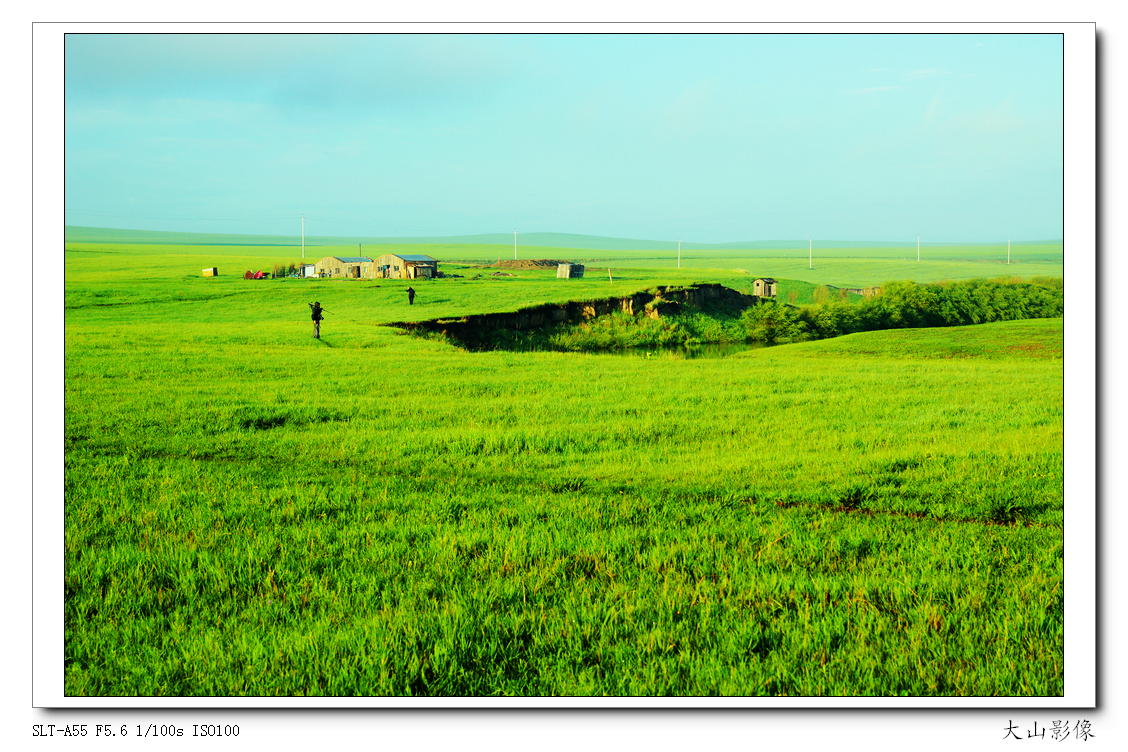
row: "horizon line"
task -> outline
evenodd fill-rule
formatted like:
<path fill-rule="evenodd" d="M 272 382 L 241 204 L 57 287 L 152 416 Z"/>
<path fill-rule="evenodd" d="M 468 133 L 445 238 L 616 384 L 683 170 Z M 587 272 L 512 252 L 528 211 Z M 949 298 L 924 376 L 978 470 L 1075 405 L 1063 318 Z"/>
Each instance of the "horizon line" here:
<path fill-rule="evenodd" d="M 887 246 L 915 246 L 918 241 L 914 238 L 903 240 L 858 240 L 839 238 L 775 238 L 706 242 L 682 239 L 663 240 L 538 230 L 523 233 L 518 230 L 517 237 L 558 236 L 587 239 L 637 243 L 676 244 L 700 246 L 739 246 L 743 244 L 763 245 L 776 243 L 799 244 L 817 240 L 822 243 L 847 243 L 863 247 L 867 244 Z M 312 240 L 338 240 L 354 242 L 358 239 L 371 238 L 378 245 L 391 245 L 397 242 L 432 240 L 441 242 L 495 236 L 512 236 L 511 231 L 454 234 L 418 235 L 305 235 L 305 244 L 310 246 Z M 292 240 L 300 244 L 301 235 L 294 234 L 252 233 L 246 232 L 165 230 L 149 230 L 130 228 L 64 224 L 64 233 L 68 230 L 91 230 L 146 234 L 205 235 L 222 237 L 273 238 Z M 1064 243 L 1064 238 L 959 241 L 941 240 L 927 241 L 921 238 L 920 245 L 997 245 L 1009 242 L 1013 244 L 1043 244 Z M 469 245 L 510 245 L 506 243 L 484 242 L 480 243 L 464 242 Z"/>

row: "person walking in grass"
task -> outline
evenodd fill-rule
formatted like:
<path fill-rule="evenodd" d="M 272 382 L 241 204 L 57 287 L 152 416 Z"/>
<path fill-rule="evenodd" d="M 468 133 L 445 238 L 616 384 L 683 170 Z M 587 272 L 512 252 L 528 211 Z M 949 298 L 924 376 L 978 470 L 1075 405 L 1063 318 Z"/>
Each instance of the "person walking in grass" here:
<path fill-rule="evenodd" d="M 320 323 L 323 318 L 322 309 L 319 302 L 316 301 L 308 304 L 311 308 L 311 317 L 314 323 L 314 337 L 319 339 L 320 327 Z"/>
<path fill-rule="evenodd" d="M 412 305 L 416 295 L 416 293 L 413 288 L 409 287 L 406 292 L 407 292 L 409 303 L 409 305 Z"/>

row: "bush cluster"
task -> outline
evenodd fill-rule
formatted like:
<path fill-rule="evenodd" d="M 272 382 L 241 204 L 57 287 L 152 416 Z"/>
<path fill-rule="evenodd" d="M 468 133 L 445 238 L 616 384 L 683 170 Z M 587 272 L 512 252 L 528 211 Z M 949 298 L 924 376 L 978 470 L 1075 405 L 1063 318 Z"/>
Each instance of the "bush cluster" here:
<path fill-rule="evenodd" d="M 481 349 L 496 349 L 526 351 L 594 351 L 664 347 L 705 343 L 743 342 L 747 337 L 739 316 L 715 310 L 709 312 L 695 311 L 654 319 L 617 312 L 582 323 L 563 323 L 541 329 L 523 331 L 500 329 L 482 333 Z"/>
<path fill-rule="evenodd" d="M 801 308 L 767 300 L 745 311 L 742 318 L 749 340 L 771 343 L 787 343 L 832 337 L 855 332 L 888 329 L 967 325 L 998 321 L 1063 316 L 1064 304 L 1063 280 L 1059 279 L 1036 278 L 1029 282 L 994 280 L 976 280 L 936 284 L 920 284 L 910 281 L 896 281 L 883 284 L 880 294 L 854 305 L 824 297 L 825 303 Z"/>

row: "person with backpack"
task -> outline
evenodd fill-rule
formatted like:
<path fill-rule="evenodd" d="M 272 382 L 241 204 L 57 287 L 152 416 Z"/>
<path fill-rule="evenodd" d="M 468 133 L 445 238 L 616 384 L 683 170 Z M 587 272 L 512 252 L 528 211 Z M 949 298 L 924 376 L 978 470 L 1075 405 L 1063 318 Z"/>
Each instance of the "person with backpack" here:
<path fill-rule="evenodd" d="M 320 323 L 323 318 L 323 310 L 321 307 L 319 302 L 315 301 L 309 304 L 311 311 L 311 317 L 314 323 L 314 337 L 319 339 L 320 329 Z"/>

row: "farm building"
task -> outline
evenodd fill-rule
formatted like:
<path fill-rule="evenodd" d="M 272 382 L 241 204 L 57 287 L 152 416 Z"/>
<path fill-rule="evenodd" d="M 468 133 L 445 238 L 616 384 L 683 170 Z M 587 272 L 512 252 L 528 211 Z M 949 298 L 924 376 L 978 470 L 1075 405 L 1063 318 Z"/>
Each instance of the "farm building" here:
<path fill-rule="evenodd" d="M 557 278 L 582 278 L 584 273 L 584 264 L 560 263 L 557 269 Z"/>
<path fill-rule="evenodd" d="M 317 276 L 315 264 L 302 264 L 298 269 L 298 273 L 300 277 L 313 277 Z"/>
<path fill-rule="evenodd" d="M 403 279 L 416 279 L 425 278 L 430 279 L 438 276 L 438 261 L 430 256 L 419 254 L 385 254 L 374 260 L 372 278 Z"/>
<path fill-rule="evenodd" d="M 777 281 L 771 278 L 756 278 L 753 283 L 753 295 L 760 297 L 769 297 L 774 298 L 777 294 Z"/>
<path fill-rule="evenodd" d="M 314 276 L 336 278 L 372 278 L 371 268 L 373 264 L 373 259 L 361 256 L 355 257 L 338 257 L 330 256 L 322 259 L 314 264 Z"/>
<path fill-rule="evenodd" d="M 215 266 L 210 268 L 206 268 L 202 270 L 204 277 L 213 277 L 218 276 L 218 270 Z"/>

